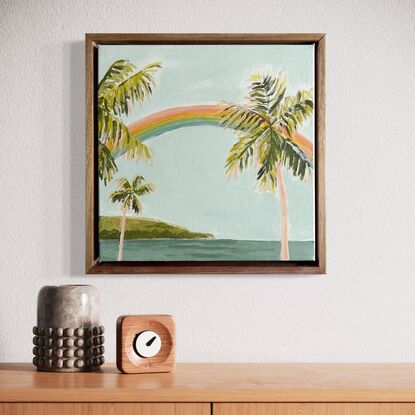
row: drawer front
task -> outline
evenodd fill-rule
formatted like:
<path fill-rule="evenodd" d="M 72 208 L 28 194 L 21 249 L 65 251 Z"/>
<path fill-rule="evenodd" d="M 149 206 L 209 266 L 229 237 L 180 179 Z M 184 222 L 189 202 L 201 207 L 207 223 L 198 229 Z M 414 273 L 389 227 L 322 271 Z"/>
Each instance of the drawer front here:
<path fill-rule="evenodd" d="M 213 415 L 415 415 L 415 403 L 292 403 L 220 403 L 213 405 Z"/>
<path fill-rule="evenodd" d="M 198 403 L 123 403 L 42 403 L 0 403 L 0 415 L 210 415 L 210 404 Z"/>

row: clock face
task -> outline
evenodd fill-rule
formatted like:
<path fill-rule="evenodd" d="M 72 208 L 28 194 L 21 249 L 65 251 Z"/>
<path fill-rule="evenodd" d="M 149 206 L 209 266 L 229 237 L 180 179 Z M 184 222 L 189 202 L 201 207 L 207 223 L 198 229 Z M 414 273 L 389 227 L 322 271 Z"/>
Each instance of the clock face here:
<path fill-rule="evenodd" d="M 144 331 L 137 334 L 134 340 L 133 346 L 135 351 L 140 357 L 144 358 L 148 358 L 153 357 L 158 354 L 161 348 L 161 338 L 156 332 L 152 331 Z"/>
<path fill-rule="evenodd" d="M 169 315 L 130 315 L 126 316 L 120 316 L 117 320 L 117 368 L 124 373 L 145 373 L 168 372 L 173 370 L 175 362 L 175 322 L 173 317 Z"/>

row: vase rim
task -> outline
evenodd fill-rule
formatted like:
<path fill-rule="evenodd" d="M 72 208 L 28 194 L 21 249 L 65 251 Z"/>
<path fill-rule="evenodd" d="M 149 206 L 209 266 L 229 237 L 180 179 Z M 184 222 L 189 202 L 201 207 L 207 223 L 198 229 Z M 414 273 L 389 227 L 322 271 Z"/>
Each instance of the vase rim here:
<path fill-rule="evenodd" d="M 60 287 L 58 288 L 63 287 L 92 287 L 92 285 L 86 284 L 63 284 L 61 285 L 48 285 L 45 287 L 55 287 L 53 288 Z"/>
<path fill-rule="evenodd" d="M 49 290 L 77 290 L 75 289 L 94 290 L 95 286 L 87 284 L 63 284 L 61 285 L 47 285 L 42 287 L 40 291 Z"/>
<path fill-rule="evenodd" d="M 87 286 L 92 286 L 88 284 L 61 284 L 63 285 L 58 285 L 58 287 L 72 287 Z"/>

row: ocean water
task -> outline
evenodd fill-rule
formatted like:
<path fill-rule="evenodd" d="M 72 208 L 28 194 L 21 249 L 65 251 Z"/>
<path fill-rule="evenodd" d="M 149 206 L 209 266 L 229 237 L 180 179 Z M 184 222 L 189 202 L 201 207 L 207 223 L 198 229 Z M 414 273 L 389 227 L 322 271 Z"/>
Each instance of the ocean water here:
<path fill-rule="evenodd" d="M 280 241 L 259 241 L 214 239 L 210 240 L 188 239 L 162 239 L 158 240 L 137 239 L 124 241 L 123 261 L 279 261 Z M 290 260 L 299 261 L 310 261 L 315 259 L 314 241 L 294 241 L 289 243 Z M 100 240 L 99 253 L 100 261 L 115 261 L 117 257 L 119 240 Z"/>

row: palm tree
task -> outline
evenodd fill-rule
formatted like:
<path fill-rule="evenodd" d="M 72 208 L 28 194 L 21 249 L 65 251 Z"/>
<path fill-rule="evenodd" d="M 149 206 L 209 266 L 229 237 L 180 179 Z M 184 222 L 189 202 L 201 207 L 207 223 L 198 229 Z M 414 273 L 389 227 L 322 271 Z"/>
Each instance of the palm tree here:
<path fill-rule="evenodd" d="M 257 180 L 261 190 L 274 192 L 278 189 L 280 204 L 281 226 L 281 241 L 280 260 L 289 260 L 288 231 L 288 211 L 286 193 L 283 178 L 283 168 L 302 180 L 312 168 L 312 162 L 301 149 L 292 139 L 298 128 L 313 113 L 312 90 L 299 90 L 295 96 L 285 96 L 287 82 L 285 75 L 280 73 L 276 76 L 255 74 L 250 78 L 249 95 L 246 105 L 240 105 L 231 103 L 227 104 L 221 115 L 221 125 L 236 129 L 237 141 L 230 150 L 226 163 L 226 172 L 232 175 L 241 172 L 255 161 L 258 167 Z"/>
<path fill-rule="evenodd" d="M 161 66 L 161 62 L 156 62 L 146 65 L 140 72 L 131 62 L 124 60 L 118 60 L 111 65 L 99 83 L 97 95 L 97 118 L 99 142 L 98 147 L 98 176 L 105 184 L 112 179 L 117 170 L 117 166 L 113 157 L 114 152 L 121 151 L 126 153 L 126 157 L 147 160 L 151 157 L 149 148 L 135 137 L 132 136 L 122 117 L 128 116 L 134 103 L 141 102 L 152 94 L 152 88 L 155 84 L 154 75 Z"/>
<path fill-rule="evenodd" d="M 118 262 L 122 260 L 124 239 L 126 220 L 126 214 L 128 210 L 132 210 L 137 214 L 142 212 L 143 208 L 139 198 L 154 191 L 155 188 L 153 184 L 144 182 L 144 177 L 136 175 L 131 183 L 125 178 L 119 178 L 117 181 L 118 189 L 110 194 L 109 198 L 112 203 L 120 203 L 122 213 L 120 227 L 120 234 L 119 249 L 117 258 Z"/>

